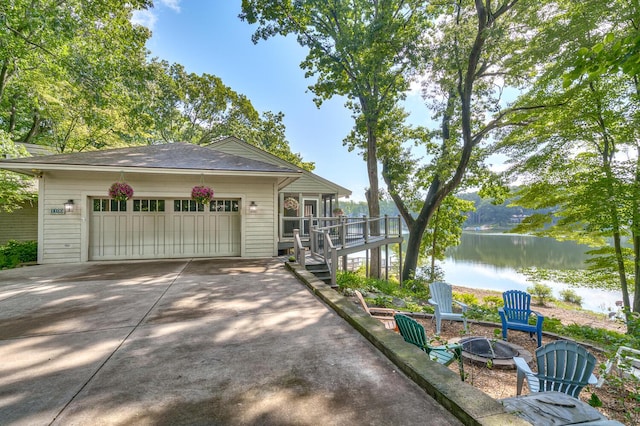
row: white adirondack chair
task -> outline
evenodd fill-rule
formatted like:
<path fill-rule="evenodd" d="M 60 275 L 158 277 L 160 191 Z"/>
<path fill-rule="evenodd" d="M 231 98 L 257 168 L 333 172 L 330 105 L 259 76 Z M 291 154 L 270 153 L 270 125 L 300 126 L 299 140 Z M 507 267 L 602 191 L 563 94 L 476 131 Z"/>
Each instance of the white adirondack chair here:
<path fill-rule="evenodd" d="M 452 299 L 452 289 L 449 284 L 442 282 L 434 282 L 429 285 L 430 291 L 430 296 L 429 303 L 434 306 L 436 322 L 436 334 L 440 334 L 442 320 L 463 321 L 465 333 L 467 332 L 468 328 L 467 323 L 467 319 L 465 314 L 467 310 L 467 304 Z M 454 303 L 461 307 L 462 313 L 453 312 L 453 305 Z"/>
<path fill-rule="evenodd" d="M 623 376 L 628 378 L 633 376 L 638 380 L 640 380 L 640 350 L 621 345 L 616 352 L 614 358 L 607 361 L 604 374 L 599 379 L 596 387 L 601 387 L 605 380 L 605 376 L 611 373 L 612 369 Z"/>

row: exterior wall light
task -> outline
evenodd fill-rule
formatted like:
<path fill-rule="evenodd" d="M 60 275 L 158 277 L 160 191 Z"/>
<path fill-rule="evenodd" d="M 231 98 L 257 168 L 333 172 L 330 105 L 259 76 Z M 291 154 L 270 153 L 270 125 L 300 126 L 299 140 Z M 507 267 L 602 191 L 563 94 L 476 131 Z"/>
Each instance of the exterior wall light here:
<path fill-rule="evenodd" d="M 64 210 L 65 214 L 69 213 L 73 213 L 73 212 L 75 209 L 75 205 L 73 200 L 71 199 L 68 200 L 68 201 L 64 203 Z"/>
<path fill-rule="evenodd" d="M 251 201 L 249 207 L 249 212 L 252 213 L 256 213 L 258 208 L 257 203 L 256 205 L 255 201 Z"/>

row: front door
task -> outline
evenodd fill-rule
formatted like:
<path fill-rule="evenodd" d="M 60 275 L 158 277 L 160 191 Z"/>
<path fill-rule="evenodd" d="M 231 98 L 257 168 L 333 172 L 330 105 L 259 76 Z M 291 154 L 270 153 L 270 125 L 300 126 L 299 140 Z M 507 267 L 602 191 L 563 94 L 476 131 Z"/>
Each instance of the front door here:
<path fill-rule="evenodd" d="M 311 217 L 317 217 L 318 201 L 317 199 L 303 199 L 303 216 L 306 218 Z M 309 235 L 310 231 L 310 224 L 311 226 L 310 220 L 304 220 L 304 235 Z"/>

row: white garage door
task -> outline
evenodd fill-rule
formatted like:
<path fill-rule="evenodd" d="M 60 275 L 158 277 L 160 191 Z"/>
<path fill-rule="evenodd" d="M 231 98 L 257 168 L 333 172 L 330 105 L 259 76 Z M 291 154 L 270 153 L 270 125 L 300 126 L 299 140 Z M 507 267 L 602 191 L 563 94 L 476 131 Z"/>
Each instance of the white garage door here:
<path fill-rule="evenodd" d="M 240 224 L 239 199 L 214 199 L 209 206 L 198 204 L 193 200 L 137 199 L 121 202 L 106 198 L 97 198 L 92 201 L 92 213 L 90 221 L 89 259 L 94 260 L 135 259 L 182 257 L 206 257 L 239 256 L 241 251 L 240 244 Z"/>

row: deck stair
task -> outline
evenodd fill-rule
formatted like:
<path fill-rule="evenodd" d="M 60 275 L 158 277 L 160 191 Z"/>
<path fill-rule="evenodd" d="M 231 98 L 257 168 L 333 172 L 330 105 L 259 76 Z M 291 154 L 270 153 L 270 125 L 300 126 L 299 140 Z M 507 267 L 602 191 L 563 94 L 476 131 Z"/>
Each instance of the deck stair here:
<path fill-rule="evenodd" d="M 331 285 L 331 271 L 329 267 L 326 263 L 310 263 L 312 264 L 307 263 L 305 266 L 307 270 L 319 279 L 327 284 Z"/>

